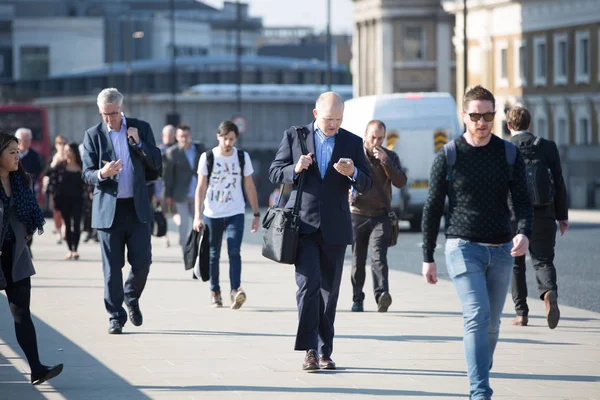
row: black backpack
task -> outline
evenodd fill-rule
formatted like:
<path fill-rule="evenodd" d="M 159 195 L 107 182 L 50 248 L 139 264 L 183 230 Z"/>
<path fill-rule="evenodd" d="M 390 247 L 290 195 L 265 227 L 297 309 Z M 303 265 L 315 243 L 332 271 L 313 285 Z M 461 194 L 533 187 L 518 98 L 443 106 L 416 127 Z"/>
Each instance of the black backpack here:
<path fill-rule="evenodd" d="M 543 139 L 535 136 L 533 140 L 527 140 L 519 143 L 518 147 L 523 157 L 525 164 L 527 185 L 531 201 L 534 207 L 542 207 L 552 204 L 554 200 L 554 182 L 544 153 L 541 147 Z"/>
<path fill-rule="evenodd" d="M 242 193 L 244 197 L 244 200 L 246 200 L 245 190 L 244 183 L 244 178 L 245 156 L 245 152 L 240 149 L 237 149 L 238 160 L 240 168 L 240 174 L 242 189 Z M 210 183 L 210 178 L 213 170 L 214 162 L 214 154 L 212 149 L 206 151 L 207 168 L 208 172 L 207 179 L 207 183 Z"/>

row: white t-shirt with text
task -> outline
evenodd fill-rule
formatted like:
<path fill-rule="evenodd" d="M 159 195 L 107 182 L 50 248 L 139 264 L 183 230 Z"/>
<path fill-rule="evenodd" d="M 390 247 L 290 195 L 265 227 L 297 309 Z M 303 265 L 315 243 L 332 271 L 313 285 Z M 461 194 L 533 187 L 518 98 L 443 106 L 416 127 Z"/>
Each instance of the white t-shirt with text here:
<path fill-rule="evenodd" d="M 245 162 L 243 176 L 240 173 L 240 168 L 238 156 L 238 150 L 236 147 L 230 156 L 223 156 L 218 146 L 212 149 L 214 160 L 213 168 L 205 197 L 203 215 L 210 218 L 223 218 L 245 213 L 245 204 L 242 186 L 243 177 L 250 176 L 254 172 L 249 154 L 245 151 Z M 198 168 L 198 174 L 208 176 L 206 153 L 203 153 L 200 158 Z"/>

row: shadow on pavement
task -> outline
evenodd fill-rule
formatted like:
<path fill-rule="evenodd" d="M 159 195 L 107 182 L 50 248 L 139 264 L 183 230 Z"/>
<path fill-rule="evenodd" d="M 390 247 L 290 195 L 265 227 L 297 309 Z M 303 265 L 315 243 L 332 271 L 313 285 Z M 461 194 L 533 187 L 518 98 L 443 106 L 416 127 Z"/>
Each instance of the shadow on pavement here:
<path fill-rule="evenodd" d="M 34 316 L 33 318 L 38 340 L 41 361 L 47 365 L 64 363 L 65 367 L 62 374 L 48 383 L 35 387 L 31 385 L 29 371 L 25 374 L 18 370 L 6 359 L 4 350 L 11 350 L 21 356 L 18 363 L 27 365 L 22 352 L 15 338 L 12 317 L 9 312 L 5 295 L 0 295 L 0 357 L 0 399 L 36 400 L 45 398 L 43 393 L 57 393 L 67 400 L 83 400 L 105 398 L 118 387 L 123 398 L 145 400 L 150 398 L 111 370 L 76 344 L 68 339 L 59 332 Z"/>

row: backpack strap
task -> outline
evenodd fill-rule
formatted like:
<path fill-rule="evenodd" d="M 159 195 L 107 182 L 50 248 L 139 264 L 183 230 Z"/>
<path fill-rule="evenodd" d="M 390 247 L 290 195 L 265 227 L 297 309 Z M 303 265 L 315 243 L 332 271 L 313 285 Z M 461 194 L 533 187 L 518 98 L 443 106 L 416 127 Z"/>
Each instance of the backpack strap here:
<path fill-rule="evenodd" d="M 532 145 L 535 146 L 539 146 L 541 144 L 542 138 L 543 137 L 535 137 L 535 139 L 533 141 Z"/>
<path fill-rule="evenodd" d="M 212 149 L 206 151 L 206 156 L 207 168 L 208 172 L 207 181 L 210 182 L 210 178 L 213 170 L 214 160 L 214 155 Z"/>
<path fill-rule="evenodd" d="M 242 195 L 244 199 L 244 201 L 247 201 L 246 197 L 244 180 L 245 180 L 244 172 L 245 164 L 245 153 L 242 149 L 237 149 L 238 160 L 240 168 L 240 177 L 241 181 Z"/>
<path fill-rule="evenodd" d="M 506 160 L 509 167 L 509 180 L 513 180 L 513 168 L 515 164 L 516 160 L 517 150 L 516 146 L 510 142 L 505 140 L 504 142 L 505 148 L 505 150 Z"/>
<path fill-rule="evenodd" d="M 456 144 L 454 140 L 452 140 L 444 145 L 443 147 L 446 157 L 447 173 L 446 180 L 451 183 L 452 180 L 453 168 L 456 162 L 457 155 Z"/>

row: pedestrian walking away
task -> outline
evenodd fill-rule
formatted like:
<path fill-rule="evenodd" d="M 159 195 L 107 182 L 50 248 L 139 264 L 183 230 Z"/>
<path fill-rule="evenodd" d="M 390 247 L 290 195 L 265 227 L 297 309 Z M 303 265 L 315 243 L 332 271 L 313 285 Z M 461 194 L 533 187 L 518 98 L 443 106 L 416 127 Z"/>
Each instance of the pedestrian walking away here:
<path fill-rule="evenodd" d="M 42 233 L 45 221 L 32 189 L 33 182 L 24 169 L 19 157 L 18 141 L 16 137 L 8 133 L 0 132 L 0 216 L 2 223 L 0 238 L 2 244 L 0 260 L 0 289 L 5 291 L 14 322 L 16 338 L 28 361 L 31 371 L 31 383 L 37 385 L 55 377 L 62 372 L 63 365 L 46 366 L 41 363 L 39 356 L 37 338 L 30 311 L 31 291 L 31 278 L 35 273 L 30 252 L 26 244 L 29 238 L 37 232 Z"/>
<path fill-rule="evenodd" d="M 437 271 L 434 254 L 441 218 L 444 213 L 445 200 L 448 196 L 448 210 L 445 221 L 446 244 L 445 253 L 448 272 L 461 302 L 464 328 L 463 340 L 471 400 L 490 400 L 493 393 L 489 380 L 495 348 L 498 341 L 501 313 L 506 299 L 515 257 L 524 255 L 528 247 L 532 224 L 532 206 L 527 191 L 524 160 L 514 145 L 491 133 L 495 114 L 495 98 L 491 92 L 479 85 L 466 91 L 462 106 L 462 118 L 467 130 L 462 136 L 447 144 L 437 154 L 431 169 L 429 195 L 424 208 L 423 221 L 423 257 L 422 272 L 426 282 L 434 285 L 437 281 Z M 516 237 L 511 233 L 510 224 L 509 195 L 512 202 L 517 224 Z"/>
<path fill-rule="evenodd" d="M 540 299 L 545 302 L 547 324 L 551 330 L 557 327 L 560 317 L 560 311 L 558 305 L 558 296 L 557 275 L 554 263 L 557 226 L 557 221 L 562 236 L 569 227 L 567 193 L 562 171 L 558 148 L 553 141 L 535 136 L 528 131 L 531 121 L 531 113 L 525 107 L 514 107 L 507 112 L 507 122 L 511 135 L 510 141 L 519 149 L 525 161 L 527 176 L 527 185 L 533 205 L 533 228 L 529 244 L 529 250 L 534 268 Z M 515 257 L 511 289 L 516 315 L 512 325 L 528 326 L 529 309 L 527 304 L 526 261 L 524 255 Z M 515 230 L 517 221 L 512 221 Z"/>
<path fill-rule="evenodd" d="M 211 299 L 212 306 L 218 308 L 223 307 L 223 302 L 219 280 L 220 274 L 219 262 L 223 235 L 226 234 L 229 267 L 231 309 L 238 309 L 245 303 L 247 296 L 241 285 L 241 274 L 242 270 L 241 247 L 244 230 L 245 194 L 253 211 L 253 218 L 251 228 L 252 233 L 258 232 L 260 217 L 256 188 L 252 176 L 254 172 L 249 154 L 234 146 L 239 136 L 238 126 L 230 121 L 224 121 L 219 125 L 216 136 L 219 145 L 203 153 L 198 164 L 198 182 L 195 195 L 195 207 L 193 229 L 199 232 L 206 226 L 208 230 L 210 251 L 209 264 Z"/>
<path fill-rule="evenodd" d="M 373 182 L 371 190 L 361 193 L 351 188 L 349 197 L 354 239 L 352 247 L 353 260 L 351 278 L 353 289 L 353 299 L 352 312 L 360 312 L 364 310 L 364 296 L 363 289 L 365 281 L 367 252 L 371 252 L 371 268 L 374 294 L 378 312 L 386 312 L 393 301 L 389 292 L 387 252 L 392 234 L 392 224 L 396 224 L 395 229 L 398 229 L 396 216 L 391 217 L 391 185 L 400 188 L 406 186 L 407 178 L 403 170 L 398 156 L 395 152 L 382 147 L 386 134 L 386 127 L 383 121 L 373 120 L 367 124 L 364 136 L 364 150 Z"/>
<path fill-rule="evenodd" d="M 345 252 L 348 245 L 353 243 L 352 225 L 348 199 L 348 193 L 351 187 L 363 193 L 371 189 L 371 180 L 361 138 L 341 128 L 343 116 L 344 103 L 340 95 L 334 92 L 325 92 L 317 99 L 313 113 L 315 120 L 298 131 L 294 126 L 285 132 L 269 172 L 270 181 L 275 184 L 291 184 L 293 188 L 285 207 L 291 209 L 295 203 L 299 175 L 304 173 L 300 212 L 300 235 L 295 266 L 295 278 L 297 286 L 298 326 L 294 350 L 305 352 L 302 369 L 309 371 L 324 369 L 335 369 L 337 364 L 332 360 L 335 318 Z M 308 154 L 303 154 L 300 135 L 304 134 Z"/>
<path fill-rule="evenodd" d="M 123 95 L 116 88 L 108 88 L 100 92 L 97 99 L 98 108 L 103 121 L 87 130 L 84 136 L 83 176 L 86 183 L 95 186 L 92 207 L 92 226 L 97 229 L 101 247 L 105 289 L 104 294 L 105 308 L 109 315 L 109 334 L 120 334 L 127 320 L 127 314 L 133 325 L 140 326 L 143 322 L 139 301 L 144 289 L 152 260 L 151 233 L 151 225 L 153 221 L 153 210 L 149 199 L 146 175 L 151 172 L 152 177 L 162 174 L 162 159 L 160 150 L 156 147 L 153 133 L 149 124 L 141 120 L 124 117 Z M 122 270 L 125 263 L 125 247 L 127 247 L 127 260 L 132 268 L 123 287 Z M 124 301 L 128 309 L 128 314 L 122 307 Z"/>

